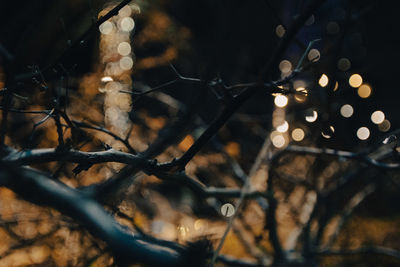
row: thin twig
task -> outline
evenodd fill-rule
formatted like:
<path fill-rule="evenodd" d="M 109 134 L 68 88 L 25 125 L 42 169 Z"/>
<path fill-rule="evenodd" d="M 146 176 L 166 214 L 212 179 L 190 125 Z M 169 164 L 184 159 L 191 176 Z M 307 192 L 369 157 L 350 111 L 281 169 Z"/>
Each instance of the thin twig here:
<path fill-rule="evenodd" d="M 114 133 L 104 128 L 105 127 L 91 125 L 87 123 L 75 120 L 72 120 L 73 123 L 77 126 L 84 128 L 91 129 L 103 132 L 111 136 L 115 139 L 121 142 L 128 148 L 130 152 L 135 154 L 137 153 L 134 148 L 130 145 L 128 140 L 120 137 Z"/>

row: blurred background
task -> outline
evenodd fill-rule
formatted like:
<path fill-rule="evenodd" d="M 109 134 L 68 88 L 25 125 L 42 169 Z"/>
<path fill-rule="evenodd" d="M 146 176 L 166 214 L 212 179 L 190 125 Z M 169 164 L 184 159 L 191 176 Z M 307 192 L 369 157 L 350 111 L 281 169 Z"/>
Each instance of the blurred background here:
<path fill-rule="evenodd" d="M 35 1 L 22 0 L 0 2 L 0 87 L 4 89 L 8 72 L 16 76 L 16 86 L 12 108 L 22 110 L 50 110 L 53 106 L 51 99 L 55 94 L 68 115 L 75 120 L 103 127 L 128 140 L 136 151 L 150 150 L 162 137 L 165 143 L 159 151 L 151 151 L 161 163 L 183 154 L 209 125 L 224 105 L 223 87 L 209 86 L 212 81 L 221 81 L 226 85 L 252 82 L 277 80 L 291 75 L 303 55 L 307 68 L 282 87 L 295 93 L 283 95 L 260 89 L 228 122 L 187 166 L 186 173 L 207 186 L 237 188 L 244 184 L 243 174 L 249 172 L 265 140 L 270 142 L 268 149 L 273 152 L 291 145 L 296 145 L 362 152 L 380 146 L 397 151 L 398 136 L 391 132 L 399 128 L 400 121 L 397 112 L 400 53 L 396 42 L 397 10 L 386 1 L 356 1 L 328 0 L 308 19 L 280 61 L 267 77 L 260 74 L 289 26 L 309 2 L 305 0 L 264 1 L 214 0 L 195 1 L 173 0 L 134 0 L 113 17 L 86 35 L 83 42 L 79 38 L 102 16 L 117 5 L 118 1 L 82 0 L 60 1 L 51 0 Z M 317 210 L 310 225 L 319 246 L 329 244 L 335 228 L 349 209 L 352 214 L 331 245 L 336 248 L 351 249 L 372 245 L 400 249 L 399 182 L 398 172 L 373 170 L 356 161 L 299 155 L 288 155 L 275 167 L 275 193 L 279 204 L 277 210 L 278 231 L 284 248 L 295 256 L 305 244 L 299 233 L 310 218 L 312 209 Z M 75 222 L 54 210 L 29 204 L 6 188 L 0 188 L 0 266 L 113 266 L 113 260 L 104 243 L 89 234 Z M 185 244 L 207 237 L 216 247 L 227 225 L 227 218 L 221 215 L 220 208 L 223 203 L 236 203 L 232 198 L 204 198 L 183 185 L 138 173 L 131 184 L 105 205 L 120 223 L 160 238 Z M 273 250 L 264 227 L 266 203 L 259 199 L 245 200 L 220 253 L 268 265 L 272 260 Z M 53 120 L 42 121 L 44 114 L 11 113 L 7 144 L 17 149 L 57 147 L 57 131 Z M 51 173 L 53 177 L 73 187 L 86 186 L 105 181 L 122 168 L 122 164 L 109 163 L 96 165 L 85 171 L 75 173 L 73 164 L 54 162 L 32 166 Z M 321 266 L 398 266 L 400 261 L 386 256 L 356 255 L 316 256 L 316 263 Z M 110 146 L 127 152 L 123 144 L 103 132 L 85 129 L 79 140 L 72 140 L 70 131 L 66 126 L 65 135 L 73 148 L 85 151 L 98 151 Z M 318 194 L 350 174 L 354 176 L 344 189 L 319 202 Z M 252 187 L 261 191 L 266 190 L 267 168 L 264 162 L 251 178 Z M 5 50 L 14 57 L 12 71 L 5 60 Z M 371 182 L 375 189 L 365 195 L 358 192 Z M 176 80 L 178 74 L 201 82 Z M 317 39 L 310 50 L 304 54 L 310 42 Z M 153 88 L 155 92 L 140 94 Z"/>

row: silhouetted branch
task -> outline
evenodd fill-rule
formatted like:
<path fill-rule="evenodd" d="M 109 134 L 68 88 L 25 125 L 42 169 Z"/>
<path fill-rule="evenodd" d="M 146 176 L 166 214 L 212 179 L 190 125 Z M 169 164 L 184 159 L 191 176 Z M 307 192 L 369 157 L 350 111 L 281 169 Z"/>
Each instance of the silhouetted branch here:
<path fill-rule="evenodd" d="M 187 266 L 184 264 L 185 256 L 185 248 L 183 247 L 179 250 L 162 246 L 156 243 L 147 241 L 132 233 L 120 225 L 108 214 L 104 210 L 101 206 L 77 190 L 69 187 L 57 181 L 51 179 L 41 172 L 26 168 L 14 168 L 9 166 L 6 170 L 1 162 L 0 177 L 0 185 L 8 187 L 26 199 L 34 203 L 42 205 L 50 206 L 71 217 L 82 224 L 86 229 L 97 237 L 105 241 L 110 249 L 117 257 L 129 262 L 139 262 L 147 264 L 150 266 Z"/>
<path fill-rule="evenodd" d="M 108 130 L 103 127 L 91 125 L 87 123 L 75 120 L 72 120 L 73 123 L 77 126 L 83 128 L 91 129 L 103 132 L 107 134 L 117 140 L 121 142 L 128 148 L 130 152 L 136 154 L 136 152 L 134 148 L 130 145 L 128 140 L 120 137 L 114 133 Z"/>

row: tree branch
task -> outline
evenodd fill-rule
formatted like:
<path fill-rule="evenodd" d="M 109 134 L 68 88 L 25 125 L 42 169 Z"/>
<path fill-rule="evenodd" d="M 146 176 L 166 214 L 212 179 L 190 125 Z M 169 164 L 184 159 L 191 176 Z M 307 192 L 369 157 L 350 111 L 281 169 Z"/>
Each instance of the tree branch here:
<path fill-rule="evenodd" d="M 27 168 L 15 168 L 9 165 L 5 168 L 4 163 L 0 163 L 2 168 L 0 170 L 0 184 L 8 187 L 29 201 L 41 205 L 50 206 L 71 217 L 79 222 L 90 232 L 95 236 L 105 241 L 114 254 L 125 261 L 132 263 L 137 261 L 152 266 L 186 266 L 184 263 L 186 249 L 183 247 L 179 250 L 159 245 L 155 242 L 149 242 L 130 232 L 122 226 L 117 223 L 100 205 L 77 190 L 69 187 L 57 181 L 52 180 L 43 173 Z"/>

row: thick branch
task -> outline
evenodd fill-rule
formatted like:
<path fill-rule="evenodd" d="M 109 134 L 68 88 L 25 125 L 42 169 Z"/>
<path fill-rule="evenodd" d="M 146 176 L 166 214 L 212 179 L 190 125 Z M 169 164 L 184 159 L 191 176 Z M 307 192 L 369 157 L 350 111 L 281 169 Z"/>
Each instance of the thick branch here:
<path fill-rule="evenodd" d="M 79 222 L 91 232 L 95 236 L 105 241 L 115 255 L 129 262 L 134 262 L 136 261 L 144 263 L 148 266 L 183 266 L 185 247 L 179 250 L 153 243 L 143 239 L 130 232 L 117 223 L 101 206 L 77 190 L 69 187 L 57 181 L 52 180 L 40 172 L 25 168 L 4 168 L 4 164 L 1 164 L 0 175 L 0 184 L 8 187 L 26 199 L 37 204 L 50 206 L 71 217 Z"/>

